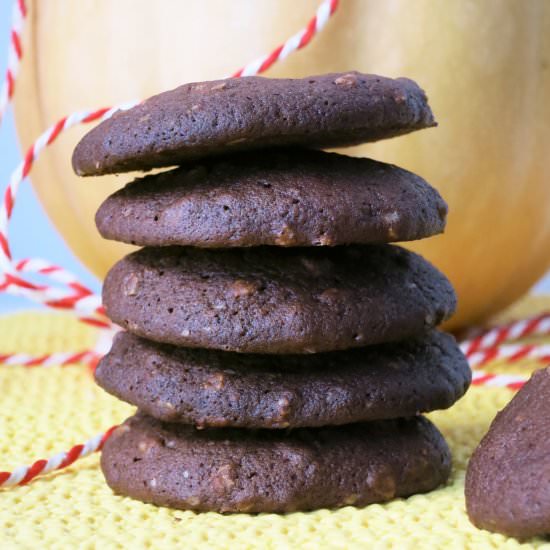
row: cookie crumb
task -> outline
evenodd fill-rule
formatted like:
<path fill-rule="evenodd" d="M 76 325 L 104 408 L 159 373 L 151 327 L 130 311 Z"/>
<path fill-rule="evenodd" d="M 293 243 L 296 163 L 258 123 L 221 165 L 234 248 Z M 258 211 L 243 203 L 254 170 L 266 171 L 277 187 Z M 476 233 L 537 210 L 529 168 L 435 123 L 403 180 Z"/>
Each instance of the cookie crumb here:
<path fill-rule="evenodd" d="M 333 304 L 333 303 L 338 301 L 342 299 L 342 293 L 339 289 L 335 288 L 328 288 L 318 295 L 318 300 L 323 303 Z"/>
<path fill-rule="evenodd" d="M 389 500 L 395 497 L 396 489 L 396 481 L 387 468 L 383 467 L 374 471 L 370 471 L 367 475 L 367 482 L 372 491 L 385 500 Z"/>
<path fill-rule="evenodd" d="M 284 427 L 289 424 L 286 420 L 288 419 L 291 409 L 291 401 L 289 396 L 283 396 L 277 400 L 277 414 L 274 420 L 277 421 L 277 426 Z"/>
<path fill-rule="evenodd" d="M 162 409 L 164 415 L 168 415 L 173 414 L 176 408 L 175 405 L 169 402 L 165 401 L 159 401 L 158 400 L 157 405 L 160 409 Z"/>
<path fill-rule="evenodd" d="M 350 494 L 350 495 L 344 498 L 342 502 L 343 505 L 353 505 L 359 499 L 359 495 L 357 494 Z"/>
<path fill-rule="evenodd" d="M 143 454 L 148 454 L 151 450 L 152 449 L 159 446 L 159 443 L 155 440 L 151 438 L 145 438 L 140 441 L 138 445 L 138 450 Z"/>
<path fill-rule="evenodd" d="M 212 389 L 216 391 L 220 390 L 224 387 L 225 383 L 225 377 L 221 372 L 216 374 L 208 377 L 202 386 L 205 389 Z"/>
<path fill-rule="evenodd" d="M 348 73 L 337 78 L 334 82 L 337 85 L 346 88 L 353 88 L 357 86 L 358 82 L 357 75 L 352 73 Z"/>
<path fill-rule="evenodd" d="M 211 90 L 212 91 L 218 90 L 222 90 L 226 88 L 227 87 L 227 83 L 226 82 L 222 82 L 212 87 Z"/>
<path fill-rule="evenodd" d="M 394 99 L 397 104 L 401 104 L 406 103 L 406 102 L 408 98 L 406 94 L 402 93 L 395 93 L 394 95 Z"/>
<path fill-rule="evenodd" d="M 246 280 L 238 279 L 231 284 L 231 293 L 234 298 L 248 297 L 254 294 L 258 289 L 258 285 L 255 283 Z"/>
<path fill-rule="evenodd" d="M 296 236 L 294 231 L 289 225 L 284 225 L 280 233 L 275 239 L 275 244 L 282 246 L 288 246 L 294 244 L 296 241 Z"/>
<path fill-rule="evenodd" d="M 317 244 L 321 246 L 331 246 L 335 244 L 335 242 L 333 238 L 325 234 L 320 236 L 315 244 Z"/>
<path fill-rule="evenodd" d="M 213 490 L 219 493 L 227 492 L 231 490 L 235 484 L 236 478 L 236 473 L 235 468 L 233 464 L 225 464 L 218 469 L 211 477 L 211 482 Z"/>
<path fill-rule="evenodd" d="M 131 430 L 130 426 L 126 424 L 122 424 L 115 429 L 112 434 L 111 437 L 119 437 L 123 435 Z"/>
<path fill-rule="evenodd" d="M 125 277 L 123 283 L 123 291 L 125 296 L 134 296 L 137 294 L 137 290 L 139 285 L 139 278 L 135 273 L 131 273 Z"/>

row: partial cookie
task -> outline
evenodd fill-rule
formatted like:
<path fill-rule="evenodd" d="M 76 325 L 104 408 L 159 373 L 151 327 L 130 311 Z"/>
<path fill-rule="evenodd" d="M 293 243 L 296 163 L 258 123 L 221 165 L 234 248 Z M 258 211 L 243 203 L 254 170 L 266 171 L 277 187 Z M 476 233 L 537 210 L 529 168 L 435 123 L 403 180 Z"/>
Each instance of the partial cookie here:
<path fill-rule="evenodd" d="M 297 149 L 293 151 L 270 150 L 213 160 L 136 180 L 109 197 L 100 207 L 95 218 L 100 233 L 105 238 L 143 246 L 185 245 L 220 248 L 264 245 L 297 246 L 383 243 L 419 239 L 443 232 L 448 207 L 437 191 L 416 175 L 392 165 L 330 153 Z"/>
<path fill-rule="evenodd" d="M 420 256 L 392 244 L 327 248 L 284 248 L 264 247 L 222 250 L 176 247 L 146 248 L 124 257 L 108 272 L 103 289 L 103 301 L 108 315 L 115 323 L 144 338 L 176 345 L 253 353 L 308 353 L 337 350 L 399 340 L 422 333 L 450 316 L 455 309 L 456 299 L 451 285 L 443 275 Z"/>
<path fill-rule="evenodd" d="M 490 428 L 471 458 L 467 469 L 465 491 L 467 511 L 470 519 L 477 527 L 520 538 L 549 535 L 550 528 L 550 367 L 536 372 L 523 388 L 517 393 L 509 404 L 496 416 Z"/>
<path fill-rule="evenodd" d="M 76 147 L 73 156 L 73 167 L 78 175 L 97 175 L 178 165 L 187 160 L 234 151 L 289 145 L 322 148 L 353 145 L 396 136 L 436 125 L 424 92 L 414 81 L 404 78 L 394 79 L 352 72 L 328 74 L 300 79 L 271 79 L 260 77 L 249 77 L 188 84 L 153 97 L 129 110 L 119 112 L 89 132 Z"/>
<path fill-rule="evenodd" d="M 136 406 L 145 413 L 161 420 L 207 427 L 281 428 L 292 427 L 314 427 L 410 416 L 423 412 L 449 407 L 464 394 L 470 383 L 471 372 L 467 362 L 452 336 L 434 330 L 423 338 L 346 351 L 309 355 L 253 355 L 176 347 L 154 343 L 127 333 L 118 333 L 110 352 L 101 360 L 95 372 L 96 382 L 109 393 Z"/>
<path fill-rule="evenodd" d="M 221 429 L 211 430 L 197 430 L 190 426 L 162 423 L 139 413 L 128 420 L 107 440 L 101 456 L 101 466 L 108 483 L 115 493 L 163 506 L 201 511 L 234 512 L 285 512 L 351 505 L 360 506 L 433 490 L 447 480 L 450 471 L 451 456 L 443 437 L 427 419 L 421 417 L 316 429 L 303 428 L 291 431 Z"/>

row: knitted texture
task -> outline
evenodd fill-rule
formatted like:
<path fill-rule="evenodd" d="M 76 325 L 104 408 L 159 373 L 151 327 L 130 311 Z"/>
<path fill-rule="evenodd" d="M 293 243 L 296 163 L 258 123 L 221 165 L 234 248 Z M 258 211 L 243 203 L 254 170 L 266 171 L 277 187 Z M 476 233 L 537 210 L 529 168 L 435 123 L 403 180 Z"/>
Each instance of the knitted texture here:
<path fill-rule="evenodd" d="M 159 508 L 114 495 L 106 485 L 98 466 L 98 454 L 79 461 L 67 469 L 38 479 L 28 485 L 0 491 L 0 545 L 1 549 L 52 548 L 187 548 L 347 548 L 476 548 L 550 548 L 550 540 L 536 539 L 522 543 L 477 529 L 470 524 L 465 513 L 463 485 L 466 462 L 497 411 L 509 401 L 514 392 L 504 388 L 473 387 L 451 410 L 429 414 L 448 440 L 453 454 L 453 472 L 448 485 L 431 493 L 359 509 L 353 507 L 283 515 L 265 514 L 253 516 L 244 514 L 224 516 L 213 513 L 198 514 Z M 0 411 L 0 471 L 9 470 L 66 449 L 124 420 L 134 409 L 109 396 L 94 385 L 89 369 L 84 366 L 41 368 L 1 366 L 0 377 L 3 390 Z M 37 355 L 59 351 L 86 349 L 93 345 L 95 330 L 63 314 L 29 312 L 0 317 L 0 353 L 24 352 Z M 507 317 L 512 318 L 536 313 L 550 306 L 550 298 L 531 299 L 521 302 Z M 541 365 L 530 360 L 512 365 L 492 364 L 485 368 L 493 372 L 526 373 Z"/>

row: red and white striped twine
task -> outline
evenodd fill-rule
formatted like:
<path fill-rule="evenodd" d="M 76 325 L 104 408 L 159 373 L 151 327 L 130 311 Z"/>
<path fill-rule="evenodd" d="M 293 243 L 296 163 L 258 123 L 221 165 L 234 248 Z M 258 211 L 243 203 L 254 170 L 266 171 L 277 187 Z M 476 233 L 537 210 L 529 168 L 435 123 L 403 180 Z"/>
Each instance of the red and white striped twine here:
<path fill-rule="evenodd" d="M 48 459 L 41 459 L 36 461 L 31 465 L 26 465 L 18 467 L 11 472 L 0 472 L 0 488 L 7 488 L 26 484 L 38 476 L 68 467 L 77 460 L 85 457 L 97 451 L 101 450 L 105 442 L 110 436 L 117 426 L 114 426 L 105 432 L 97 435 L 82 444 L 75 445 L 68 452 L 61 452 Z"/>
<path fill-rule="evenodd" d="M 530 344 L 518 344 L 514 345 L 508 344 L 504 344 L 499 346 L 469 353 L 467 356 L 472 369 L 497 361 L 503 361 L 507 363 L 516 363 L 523 360 L 534 360 L 543 363 L 550 363 L 550 345 Z"/>
<path fill-rule="evenodd" d="M 38 356 L 33 356 L 21 353 L 0 355 L 0 366 L 46 367 L 82 364 L 94 367 L 98 360 L 108 349 L 113 333 L 117 330 L 105 315 L 100 297 L 79 282 L 76 277 L 61 267 L 40 259 L 13 260 L 9 244 L 8 228 L 19 186 L 28 175 L 41 152 L 55 141 L 61 133 L 75 125 L 101 121 L 110 117 L 118 110 L 131 108 L 136 102 L 113 107 L 75 113 L 61 119 L 42 134 L 27 151 L 23 161 L 13 172 L 0 205 L 0 291 L 18 295 L 50 307 L 72 310 L 81 321 L 98 327 L 100 336 L 94 349 L 77 352 L 60 352 Z M 473 370 L 473 385 L 517 389 L 527 381 L 527 375 L 509 375 L 488 373 L 478 368 L 496 359 L 512 363 L 527 358 L 543 362 L 550 361 L 550 346 L 526 345 L 502 345 L 506 342 L 518 340 L 527 336 L 550 334 L 550 313 L 489 329 L 462 343 L 461 347 L 468 359 Z M 26 484 L 36 477 L 65 468 L 75 461 L 101 449 L 117 426 L 49 459 L 38 460 L 31 465 L 18 467 L 12 472 L 0 472 L 0 489 Z M 340 0 L 324 0 L 315 15 L 304 28 L 270 53 L 259 58 L 235 72 L 232 77 L 250 76 L 264 72 L 275 63 L 309 44 L 314 36 L 320 32 L 337 9 Z M 13 95 L 19 66 L 23 53 L 21 35 L 28 11 L 24 0 L 16 0 L 14 6 L 9 58 L 5 81 L 0 94 L 0 122 Z M 28 273 L 48 278 L 58 286 L 35 283 L 27 277 Z"/>
<path fill-rule="evenodd" d="M 101 328 L 110 328 L 111 324 L 104 314 L 100 296 L 96 295 L 89 289 L 78 282 L 77 278 L 60 267 L 38 259 L 13 261 L 9 245 L 8 225 L 12 215 L 19 186 L 28 175 L 39 154 L 57 138 L 61 132 L 79 123 L 85 123 L 109 118 L 118 108 L 76 113 L 64 118 L 44 132 L 29 149 L 24 160 L 12 174 L 4 195 L 4 200 L 0 205 L 0 270 L 0 291 L 18 295 L 53 308 L 73 310 L 82 321 Z M 21 274 L 31 272 L 50 278 L 62 287 L 35 283 Z"/>
<path fill-rule="evenodd" d="M 494 348 L 506 342 L 518 340 L 530 336 L 550 335 L 550 313 L 543 313 L 526 319 L 519 320 L 503 325 L 495 327 L 482 331 L 473 338 L 462 342 L 461 349 L 466 355 L 470 355 L 479 351 Z"/>
<path fill-rule="evenodd" d="M 0 355 L 0 364 L 7 366 L 41 367 L 73 366 L 82 364 L 94 366 L 100 357 L 94 350 L 85 350 L 78 352 L 59 352 L 43 355 L 34 356 L 22 353 L 6 354 Z"/>
<path fill-rule="evenodd" d="M 8 62 L 4 82 L 0 91 L 0 124 L 3 119 L 7 107 L 13 96 L 15 87 L 15 83 L 23 53 L 21 35 L 23 28 L 24 22 L 27 16 L 27 9 L 25 0 L 18 0 L 13 4 L 12 20 L 10 38 L 10 43 L 8 53 Z"/>
<path fill-rule="evenodd" d="M 338 7 L 339 0 L 329 0 L 322 3 L 319 7 L 314 17 L 308 22 L 307 26 L 289 39 L 284 43 L 275 48 L 272 52 L 257 59 L 240 69 L 230 76 L 234 77 L 251 76 L 262 73 L 268 69 L 275 63 L 284 59 L 292 53 L 308 45 L 314 36 L 323 30 L 325 26 Z"/>
<path fill-rule="evenodd" d="M 507 388 L 511 390 L 518 390 L 526 383 L 530 376 L 522 375 L 494 374 L 479 370 L 473 370 L 472 377 L 472 385 L 475 386 Z"/>

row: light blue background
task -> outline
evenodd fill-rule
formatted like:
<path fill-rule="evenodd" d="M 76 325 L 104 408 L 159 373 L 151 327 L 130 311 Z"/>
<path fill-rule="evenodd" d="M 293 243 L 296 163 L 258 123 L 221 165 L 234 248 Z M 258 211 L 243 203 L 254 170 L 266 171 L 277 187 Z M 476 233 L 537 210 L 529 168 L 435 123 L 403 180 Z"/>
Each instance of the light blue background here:
<path fill-rule="evenodd" d="M 50 222 L 36 198 L 29 181 L 24 181 L 19 191 L 10 228 L 10 241 L 14 258 L 40 257 L 62 266 L 77 274 L 83 282 L 98 292 L 100 285 L 96 278 L 88 272 L 72 254 Z M 11 108 L 8 108 L 7 114 L 0 127 L 0 189 L 2 197 L 11 173 L 20 161 L 21 155 L 17 141 Z M 11 22 L 11 2 L 7 0 L 0 0 L 0 82 L 3 81 L 6 68 L 7 52 Z M 0 293 L 0 312 L 36 307 L 33 303 L 21 298 Z"/>
<path fill-rule="evenodd" d="M 72 254 L 52 226 L 37 200 L 29 181 L 22 183 L 10 228 L 12 251 L 15 258 L 41 257 L 63 266 L 77 274 L 83 282 L 97 291 L 100 287 L 97 279 L 87 271 Z M 18 148 L 12 113 L 10 108 L 0 128 L 0 188 L 2 195 L 11 173 L 21 158 L 21 153 Z M 7 51 L 11 18 L 11 2 L 7 0 L 0 0 L 0 73 L 2 80 L 6 69 Z M 20 298 L 0 294 L 0 312 L 35 307 L 32 303 Z M 548 276 L 535 287 L 536 292 L 550 292 L 550 276 Z"/>

